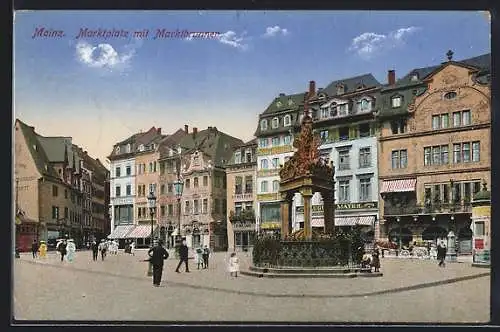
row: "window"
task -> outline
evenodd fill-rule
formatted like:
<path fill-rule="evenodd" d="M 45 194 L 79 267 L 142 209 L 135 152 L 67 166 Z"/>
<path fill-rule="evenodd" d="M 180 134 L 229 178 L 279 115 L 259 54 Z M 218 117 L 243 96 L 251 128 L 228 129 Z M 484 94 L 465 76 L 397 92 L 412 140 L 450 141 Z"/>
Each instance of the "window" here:
<path fill-rule="evenodd" d="M 273 188 L 273 192 L 278 192 L 279 190 L 279 182 L 278 180 L 274 180 L 272 183 Z"/>
<path fill-rule="evenodd" d="M 341 127 L 343 128 L 339 128 L 339 138 L 341 141 L 348 140 L 349 138 L 349 127 Z"/>
<path fill-rule="evenodd" d="M 472 161 L 475 162 L 479 162 L 480 160 L 480 142 L 473 142 L 472 145 Z"/>
<path fill-rule="evenodd" d="M 163 204 L 160 208 L 160 211 L 162 212 L 160 212 L 162 217 L 165 216 L 166 208 Z"/>
<path fill-rule="evenodd" d="M 440 116 L 438 115 L 433 115 L 432 118 L 432 129 L 435 130 L 440 129 Z"/>
<path fill-rule="evenodd" d="M 322 119 L 326 119 L 330 117 L 330 112 L 328 108 L 325 108 L 321 109 L 321 117 Z"/>
<path fill-rule="evenodd" d="M 404 150 L 398 150 L 392 151 L 392 157 L 391 155 L 392 161 L 392 167 L 393 169 L 402 168 L 406 168 L 407 166 L 407 151 L 406 149 Z"/>
<path fill-rule="evenodd" d="M 399 96 L 397 97 L 393 97 L 391 101 L 391 104 L 393 108 L 396 108 L 401 106 L 401 99 L 403 99 Z"/>
<path fill-rule="evenodd" d="M 467 110 L 462 112 L 462 124 L 463 126 L 467 126 L 471 124 L 471 114 L 469 110 Z"/>
<path fill-rule="evenodd" d="M 274 129 L 278 128 L 279 124 L 279 119 L 276 117 L 272 119 L 272 128 Z"/>
<path fill-rule="evenodd" d="M 239 151 L 235 153 L 234 158 L 236 164 L 240 164 L 241 162 L 241 151 L 240 153 Z"/>
<path fill-rule="evenodd" d="M 480 237 L 485 235 L 485 227 L 484 222 L 475 222 L 474 230 L 474 234 L 476 237 Z"/>
<path fill-rule="evenodd" d="M 193 205 L 194 210 L 194 214 L 198 214 L 200 213 L 199 208 L 199 200 L 195 200 L 193 201 L 194 205 L 193 203 L 194 207 Z"/>
<path fill-rule="evenodd" d="M 120 197 L 121 195 L 121 190 L 120 186 L 116 186 L 115 189 L 115 195 L 116 197 Z"/>
<path fill-rule="evenodd" d="M 167 208 L 168 217 L 169 216 L 173 216 L 173 204 L 169 204 Z"/>
<path fill-rule="evenodd" d="M 284 126 L 290 126 L 291 124 L 291 116 L 289 115 L 285 115 L 284 118 Z"/>
<path fill-rule="evenodd" d="M 52 206 L 52 217 L 53 219 L 58 220 L 59 218 L 59 207 L 55 206 Z"/>
<path fill-rule="evenodd" d="M 449 92 L 444 95 L 444 99 L 450 100 L 456 98 L 457 94 L 458 93 L 451 91 L 453 92 Z"/>
<path fill-rule="evenodd" d="M 131 167 L 132 166 L 128 165 L 126 167 L 126 175 L 129 176 L 131 175 Z"/>
<path fill-rule="evenodd" d="M 268 182 L 266 181 L 262 181 L 261 184 L 261 192 L 264 193 L 268 191 Z"/>
<path fill-rule="evenodd" d="M 392 121 L 391 124 L 391 128 L 392 134 L 401 134 L 406 132 L 406 128 L 407 124 L 406 118 L 402 120 L 396 121 Z"/>
<path fill-rule="evenodd" d="M 443 164 L 444 165 L 449 163 L 448 149 L 448 145 L 442 145 L 441 148 L 441 164 Z"/>
<path fill-rule="evenodd" d="M 52 186 L 52 191 L 53 197 L 57 197 L 58 195 L 58 187 L 55 185 Z"/>
<path fill-rule="evenodd" d="M 208 176 L 204 176 L 203 179 L 203 186 L 208 186 Z"/>
<path fill-rule="evenodd" d="M 261 169 L 267 169 L 268 167 L 268 160 L 266 159 L 261 159 Z"/>
<path fill-rule="evenodd" d="M 129 144 L 127 144 L 126 148 L 126 152 L 129 153 L 131 152 L 131 145 Z"/>
<path fill-rule="evenodd" d="M 338 113 L 340 116 L 344 116 L 348 114 L 348 104 L 346 103 L 344 104 L 342 104 L 338 105 Z"/>
<path fill-rule="evenodd" d="M 470 162 L 471 160 L 470 147 L 470 143 L 463 143 L 462 146 L 462 158 L 464 163 L 466 162 Z"/>
<path fill-rule="evenodd" d="M 190 187 L 190 179 L 186 179 L 185 182 L 185 186 L 188 190 Z"/>
<path fill-rule="evenodd" d="M 120 177 L 121 175 L 121 171 L 120 167 L 116 167 L 115 172 L 115 177 Z"/>
<path fill-rule="evenodd" d="M 284 143 L 285 145 L 289 145 L 291 142 L 291 137 L 290 135 L 286 135 L 285 137 L 284 135 Z"/>
<path fill-rule="evenodd" d="M 277 167 L 278 169 L 279 163 L 279 158 L 273 158 L 272 161 L 272 167 L 276 169 Z"/>
<path fill-rule="evenodd" d="M 153 164 L 151 161 L 149 164 L 149 173 L 153 173 Z"/>
<path fill-rule="evenodd" d="M 208 211 L 208 199 L 203 199 L 202 213 L 207 213 Z"/>
<path fill-rule="evenodd" d="M 156 173 L 157 171 L 157 164 L 156 160 L 153 164 L 153 172 Z"/>
<path fill-rule="evenodd" d="M 163 184 L 161 184 L 160 189 L 160 194 L 165 194 L 165 185 Z"/>
<path fill-rule="evenodd" d="M 64 191 L 65 200 L 66 199 L 68 198 L 68 192 L 66 188 Z"/>
<path fill-rule="evenodd" d="M 361 111 L 366 111 L 370 109 L 370 101 L 366 99 L 362 99 L 362 100 L 358 102 L 358 109 Z"/>
<path fill-rule="evenodd" d="M 336 117 L 337 115 L 337 105 L 336 103 L 332 103 L 329 108 L 329 115 L 331 117 Z M 328 115 L 326 116 L 327 118 L 328 116 Z"/>
<path fill-rule="evenodd" d="M 190 203 L 191 202 L 187 201 L 185 203 L 185 214 L 189 214 L 190 212 Z"/>
<path fill-rule="evenodd" d="M 432 148 L 432 153 L 433 157 L 432 161 L 433 165 L 438 165 L 440 164 L 440 160 L 441 154 L 440 146 L 435 146 L 433 147 Z"/>
<path fill-rule="evenodd" d="M 267 130 L 267 126 L 268 124 L 267 120 L 261 120 L 260 127 L 262 131 L 263 131 Z"/>
<path fill-rule="evenodd" d="M 246 176 L 245 179 L 245 192 L 248 193 L 252 193 L 253 191 L 253 177 L 251 176 Z"/>
<path fill-rule="evenodd" d="M 261 148 L 269 146 L 268 145 L 268 139 L 266 138 L 261 138 L 259 141 L 259 145 Z"/>
<path fill-rule="evenodd" d="M 340 180 L 342 181 L 338 181 L 339 185 L 339 202 L 349 202 L 349 194 L 350 190 L 349 183 L 351 181 L 347 180 Z"/>
<path fill-rule="evenodd" d="M 472 193 L 471 192 L 471 183 L 469 182 L 465 182 L 464 184 L 463 182 L 464 196 L 464 201 L 468 203 L 471 202 Z"/>
<path fill-rule="evenodd" d="M 194 188 L 198 188 L 199 186 L 199 181 L 198 177 L 195 177 L 193 182 Z"/>
<path fill-rule="evenodd" d="M 337 93 L 337 95 L 343 94 L 345 91 L 345 87 L 343 85 L 339 85 L 336 87 Z"/>
<path fill-rule="evenodd" d="M 252 162 L 252 153 L 250 149 L 247 149 L 245 152 L 245 162 L 249 163 Z"/>
<path fill-rule="evenodd" d="M 167 191 L 168 193 L 172 193 L 173 191 L 173 184 L 169 183 L 168 185 L 167 183 Z"/>
<path fill-rule="evenodd" d="M 235 179 L 235 194 L 237 195 L 242 194 L 242 186 L 243 178 L 240 176 L 236 176 Z"/>
<path fill-rule="evenodd" d="M 220 200 L 218 199 L 214 199 L 214 211 L 215 213 L 219 213 L 220 209 Z"/>
<path fill-rule="evenodd" d="M 278 137 L 273 137 L 272 140 L 272 146 L 279 146 L 280 144 L 280 138 Z"/>
<path fill-rule="evenodd" d="M 320 132 L 320 138 L 322 142 L 325 142 L 328 138 L 328 132 L 329 134 L 328 130 L 323 130 L 321 131 Z"/>
<path fill-rule="evenodd" d="M 445 129 L 449 127 L 449 115 L 447 114 L 441 114 L 441 128 Z"/>
<path fill-rule="evenodd" d="M 372 197 L 371 192 L 371 179 L 369 178 L 360 178 L 360 201 L 363 202 L 367 201 L 371 201 Z"/>
<path fill-rule="evenodd" d="M 127 196 L 131 196 L 131 185 L 129 184 L 127 185 L 126 186 L 126 194 Z"/>
<path fill-rule="evenodd" d="M 431 147 L 425 147 L 424 150 L 424 166 L 427 166 L 432 165 L 431 156 Z"/>
<path fill-rule="evenodd" d="M 350 169 L 349 150 L 340 150 L 339 153 L 339 169 L 342 170 L 346 170 Z"/>
<path fill-rule="evenodd" d="M 368 123 L 362 123 L 364 124 L 360 124 L 358 128 L 359 130 L 359 136 L 362 137 L 369 137 L 370 135 L 370 124 Z"/>
<path fill-rule="evenodd" d="M 461 161 L 461 145 L 459 144 L 453 144 L 453 163 L 460 163 Z"/>
<path fill-rule="evenodd" d="M 477 181 L 473 183 L 473 193 L 474 195 L 480 191 L 481 189 L 481 182 Z"/>
<path fill-rule="evenodd" d="M 68 218 L 69 212 L 69 211 L 68 207 L 65 207 L 64 210 L 64 218 Z"/>
<path fill-rule="evenodd" d="M 369 147 L 364 147 L 366 148 L 361 148 L 359 151 L 359 168 L 371 167 L 371 148 Z"/>
<path fill-rule="evenodd" d="M 460 112 L 454 112 L 453 115 L 453 127 L 459 127 L 461 124 L 461 116 Z"/>

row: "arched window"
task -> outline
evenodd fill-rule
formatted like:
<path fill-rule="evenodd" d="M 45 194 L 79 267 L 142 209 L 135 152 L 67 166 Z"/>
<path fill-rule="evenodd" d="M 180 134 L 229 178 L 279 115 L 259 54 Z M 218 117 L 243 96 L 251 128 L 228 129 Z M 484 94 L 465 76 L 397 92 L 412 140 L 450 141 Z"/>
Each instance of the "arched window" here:
<path fill-rule="evenodd" d="M 279 124 L 279 119 L 276 117 L 272 119 L 272 127 L 273 129 L 278 128 Z"/>
<path fill-rule="evenodd" d="M 268 182 L 266 181 L 262 181 L 261 184 L 261 192 L 264 193 L 268 191 Z"/>
<path fill-rule="evenodd" d="M 267 124 L 268 126 L 267 120 L 263 119 L 265 120 L 261 120 L 260 126 L 262 131 L 267 130 Z"/>
<path fill-rule="evenodd" d="M 274 180 L 272 183 L 273 187 L 273 192 L 278 192 L 279 190 L 279 182 L 278 180 Z"/>
<path fill-rule="evenodd" d="M 127 144 L 127 148 L 126 149 L 127 153 L 130 153 L 131 151 L 131 145 L 129 144 Z"/>
<path fill-rule="evenodd" d="M 284 126 L 290 126 L 291 124 L 291 116 L 289 115 L 285 115 L 284 118 Z"/>
<path fill-rule="evenodd" d="M 261 162 L 261 169 L 267 169 L 268 167 L 268 160 L 266 159 L 262 159 Z"/>
<path fill-rule="evenodd" d="M 444 95 L 444 99 L 451 100 L 451 99 L 455 99 L 457 97 L 457 93 L 453 91 L 449 92 Z"/>

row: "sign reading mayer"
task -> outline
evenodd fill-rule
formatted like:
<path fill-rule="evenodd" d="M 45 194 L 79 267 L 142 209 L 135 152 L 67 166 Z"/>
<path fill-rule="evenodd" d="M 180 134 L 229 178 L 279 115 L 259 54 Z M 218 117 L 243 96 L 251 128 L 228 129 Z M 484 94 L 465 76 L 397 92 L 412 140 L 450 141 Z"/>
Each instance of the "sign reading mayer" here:
<path fill-rule="evenodd" d="M 365 209 L 376 209 L 378 206 L 378 202 L 364 202 L 360 203 L 340 203 L 335 205 L 335 209 L 338 210 L 344 210 Z M 316 213 L 322 213 L 323 211 L 323 205 L 312 205 L 312 210 L 313 214 Z M 295 210 L 299 213 L 303 213 L 304 209 L 304 207 L 302 206 L 298 206 Z"/>

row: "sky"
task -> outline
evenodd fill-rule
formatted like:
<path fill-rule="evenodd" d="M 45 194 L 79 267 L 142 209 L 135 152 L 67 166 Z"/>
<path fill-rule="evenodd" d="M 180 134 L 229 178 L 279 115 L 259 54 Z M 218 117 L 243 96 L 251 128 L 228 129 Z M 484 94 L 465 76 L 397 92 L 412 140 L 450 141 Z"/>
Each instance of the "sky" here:
<path fill-rule="evenodd" d="M 310 79 L 316 81 L 316 87 L 326 87 L 331 81 L 371 73 L 382 83 L 387 82 L 387 71 L 394 68 L 398 79 L 414 68 L 436 65 L 446 60 L 445 54 L 450 48 L 454 53 L 454 59 L 459 60 L 490 52 L 490 22 L 484 12 L 466 11 L 207 11 L 19 11 L 14 14 L 14 117 L 34 127 L 39 134 L 46 136 L 69 136 L 92 156 L 105 161 L 114 144 L 140 131 L 146 131 L 153 126 L 162 128 L 164 134 L 172 133 L 186 124 L 201 130 L 211 126 L 245 141 L 252 139 L 259 116 L 279 93 L 293 94 L 307 91 Z"/>

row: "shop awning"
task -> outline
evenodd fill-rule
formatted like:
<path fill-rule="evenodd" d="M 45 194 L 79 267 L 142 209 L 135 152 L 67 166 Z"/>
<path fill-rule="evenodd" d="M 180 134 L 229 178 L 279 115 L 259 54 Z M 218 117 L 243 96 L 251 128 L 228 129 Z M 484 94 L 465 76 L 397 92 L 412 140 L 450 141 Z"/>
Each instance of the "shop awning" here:
<path fill-rule="evenodd" d="M 149 225 L 138 225 L 128 234 L 127 234 L 126 238 L 147 238 L 151 236 L 151 226 Z M 156 226 L 153 231 L 153 233 L 156 228 Z"/>
<path fill-rule="evenodd" d="M 336 217 L 335 220 L 335 226 L 351 226 L 360 225 L 373 226 L 375 221 L 375 216 L 371 215 L 373 216 L 363 216 L 341 217 Z"/>
<path fill-rule="evenodd" d="M 416 179 L 400 179 L 398 180 L 393 180 L 383 181 L 381 193 L 403 192 L 408 192 L 415 191 L 416 183 Z"/>
<path fill-rule="evenodd" d="M 133 225 L 119 225 L 121 226 L 117 226 L 108 237 L 108 238 L 113 239 L 122 239 L 126 238 L 127 234 L 133 230 L 135 226 Z"/>

